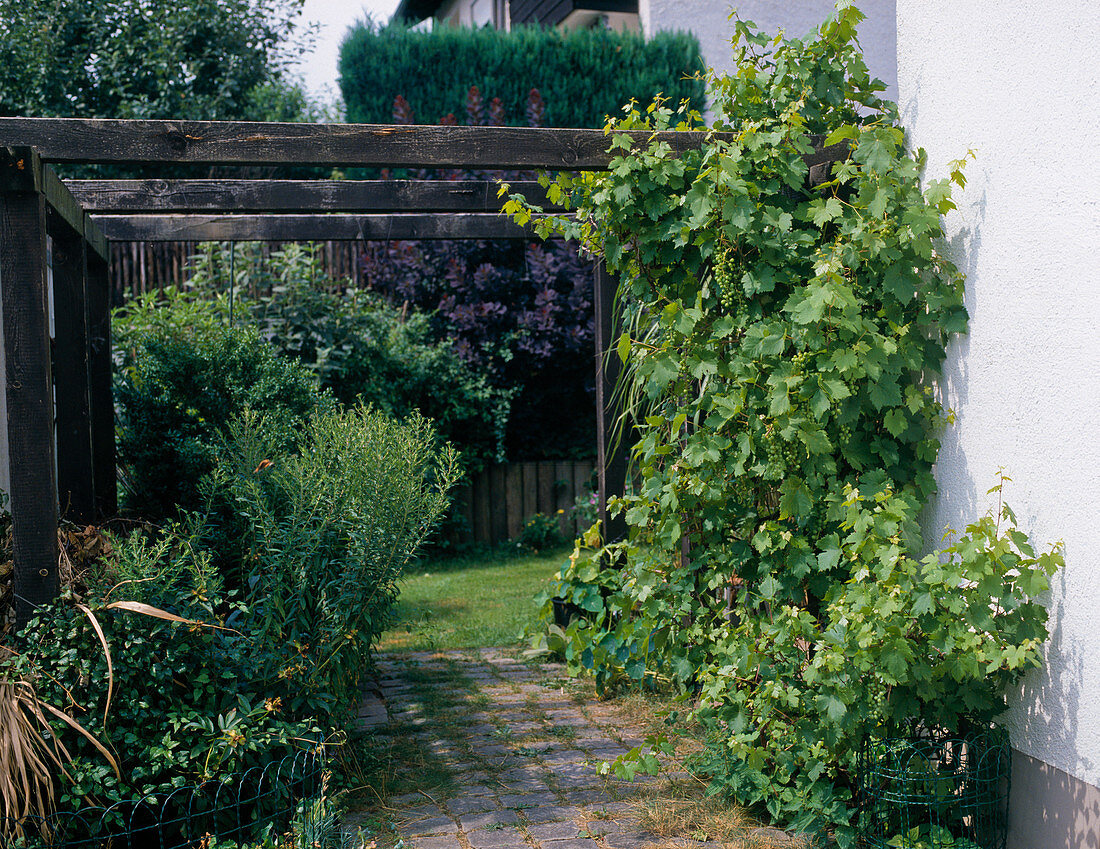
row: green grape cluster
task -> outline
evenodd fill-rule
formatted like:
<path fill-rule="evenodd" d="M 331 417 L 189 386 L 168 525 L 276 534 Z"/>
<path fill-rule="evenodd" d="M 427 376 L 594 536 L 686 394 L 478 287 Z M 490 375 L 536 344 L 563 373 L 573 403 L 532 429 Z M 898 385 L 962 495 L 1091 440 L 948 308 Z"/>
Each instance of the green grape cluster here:
<path fill-rule="evenodd" d="M 870 702 L 874 712 L 880 716 L 885 714 L 888 698 L 887 687 L 882 681 L 873 678 L 865 684 L 868 691 Z"/>
<path fill-rule="evenodd" d="M 813 358 L 813 352 L 807 351 L 801 351 L 792 358 L 792 362 L 795 372 L 800 374 L 805 372 L 805 367 Z"/>
<path fill-rule="evenodd" d="M 840 424 L 837 430 L 837 437 L 838 447 L 845 446 L 851 442 L 853 433 L 851 426 L 848 424 Z"/>
<path fill-rule="evenodd" d="M 824 536 L 826 530 L 828 506 L 823 499 L 818 499 L 815 503 L 810 516 L 803 521 L 802 527 L 807 536 L 814 538 L 819 538 Z"/>
<path fill-rule="evenodd" d="M 734 279 L 734 265 L 731 250 L 725 246 L 721 246 L 716 253 L 714 268 L 714 278 L 721 301 L 726 311 L 733 315 L 742 314 L 747 304 L 744 293 L 741 287 Z"/>
<path fill-rule="evenodd" d="M 800 467 L 802 460 L 802 454 L 801 445 L 782 438 L 773 423 L 768 423 L 766 427 L 763 439 L 763 444 L 767 461 L 765 465 L 764 478 L 771 480 L 782 480 L 788 471 Z"/>

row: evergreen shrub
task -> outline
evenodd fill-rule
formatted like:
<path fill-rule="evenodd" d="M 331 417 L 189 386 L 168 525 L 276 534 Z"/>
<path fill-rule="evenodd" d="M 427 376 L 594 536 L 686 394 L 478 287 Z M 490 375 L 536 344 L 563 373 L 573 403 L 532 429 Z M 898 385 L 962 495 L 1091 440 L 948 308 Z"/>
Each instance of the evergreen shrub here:
<path fill-rule="evenodd" d="M 342 44 L 339 63 L 340 83 L 349 122 L 391 123 L 395 96 L 403 95 L 414 122 L 433 124 L 462 109 L 471 84 L 500 99 L 508 124 L 524 124 L 530 90 L 537 87 L 546 101 L 545 125 L 560 127 L 603 127 L 606 115 L 618 115 L 623 105 L 633 99 L 647 102 L 660 92 L 675 102 L 686 99 L 702 110 L 705 88 L 701 79 L 688 79 L 705 70 L 698 43 L 692 34 L 661 33 L 648 40 L 639 34 L 613 32 L 605 29 L 562 31 L 525 25 L 507 32 L 490 28 L 477 29 L 441 27 L 427 32 L 396 23 L 381 27 L 363 21 L 351 29 Z"/>
<path fill-rule="evenodd" d="M 159 306 L 154 296 L 139 300 L 114 321 L 116 369 L 115 396 L 118 412 L 118 449 L 127 506 L 148 519 L 167 518 L 178 511 L 199 509 L 199 480 L 213 469 L 216 448 L 229 422 L 248 408 L 281 419 L 289 428 L 302 423 L 314 409 L 332 403 L 318 389 L 313 375 L 304 367 L 281 356 L 251 327 L 231 327 L 221 324 L 214 306 L 176 298 L 168 292 L 169 304 Z"/>

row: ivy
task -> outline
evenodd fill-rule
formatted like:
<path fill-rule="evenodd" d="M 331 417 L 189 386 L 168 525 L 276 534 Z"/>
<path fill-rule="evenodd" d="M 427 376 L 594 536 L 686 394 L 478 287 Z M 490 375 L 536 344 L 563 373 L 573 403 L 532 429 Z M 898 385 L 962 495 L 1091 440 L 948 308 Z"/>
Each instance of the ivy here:
<path fill-rule="evenodd" d="M 643 109 L 632 103 L 606 129 L 614 156 L 606 172 L 542 179 L 574 215 L 540 219 L 536 229 L 577 241 L 618 276 L 625 331 L 615 348 L 625 364 L 622 397 L 634 431 L 635 491 L 614 504 L 629 523 L 629 541 L 605 548 L 589 533 L 562 572 L 559 593 L 587 612 L 586 617 L 547 631 L 541 645 L 562 652 L 573 670 L 594 672 L 599 686 L 672 684 L 698 697 L 698 714 L 712 734 L 705 762 L 718 790 L 794 829 L 829 833 L 841 847 L 854 845 L 854 756 L 867 733 L 919 723 L 950 728 L 991 722 L 1004 708 L 1004 688 L 1039 662 L 1047 613 L 1035 600 L 1062 561 L 1058 549 L 1037 555 L 1005 506 L 973 523 L 942 551 L 925 556 L 916 519 L 936 487 L 932 469 L 947 416 L 930 389 L 952 337 L 966 329 L 962 276 L 936 249 L 954 185 L 963 186 L 962 162 L 952 163 L 950 179 L 921 184 L 925 152 L 908 150 L 894 105 L 879 98 L 883 85 L 869 76 L 854 35 L 862 14 L 843 2 L 810 38 L 771 41 L 745 22 L 736 23 L 736 72 L 710 81 L 716 118 L 701 149 L 677 155 L 655 137 L 638 144 L 624 130 L 700 130 L 701 116 L 658 100 Z M 848 144 L 849 156 L 812 188 L 805 158 L 816 137 Z M 520 219 L 538 210 L 511 194 L 504 208 Z"/>

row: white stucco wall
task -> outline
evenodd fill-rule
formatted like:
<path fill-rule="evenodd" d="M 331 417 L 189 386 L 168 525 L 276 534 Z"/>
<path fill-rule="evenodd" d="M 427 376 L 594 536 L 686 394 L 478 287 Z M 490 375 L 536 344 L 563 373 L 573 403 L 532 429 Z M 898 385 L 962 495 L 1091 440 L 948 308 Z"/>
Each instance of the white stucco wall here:
<path fill-rule="evenodd" d="M 1014 698 L 1008 721 L 1015 747 L 1095 786 L 1100 786 L 1100 166 L 1100 4 L 1062 1 L 1020 2 L 897 0 L 899 102 L 911 143 L 929 151 L 928 176 L 943 176 L 945 163 L 974 148 L 977 158 L 968 168 L 969 186 L 957 197 L 959 209 L 947 217 L 949 253 L 966 275 L 966 304 L 971 316 L 970 335 L 953 345 L 940 388 L 945 402 L 956 411 L 957 423 L 945 434 L 937 468 L 940 495 L 924 522 L 927 539 L 934 539 L 945 526 L 958 528 L 993 504 L 986 492 L 1001 465 L 1014 480 L 1006 493 L 1024 528 L 1041 546 L 1064 539 L 1066 567 L 1054 580 L 1050 603 L 1052 636 L 1045 669 L 1030 675 Z"/>
<path fill-rule="evenodd" d="M 731 10 L 735 5 L 741 19 L 753 21 L 765 32 L 774 33 L 782 28 L 789 36 L 802 37 L 817 27 L 835 7 L 832 0 L 686 0 L 640 0 L 639 9 L 643 32 L 649 35 L 659 31 L 678 30 L 691 31 L 697 36 L 707 65 L 726 73 L 732 69 L 732 52 L 730 46 L 733 30 L 728 18 Z M 888 85 L 886 97 L 895 99 L 896 67 L 895 30 L 895 0 L 862 0 L 857 5 L 868 16 L 859 29 L 860 40 L 870 72 Z"/>

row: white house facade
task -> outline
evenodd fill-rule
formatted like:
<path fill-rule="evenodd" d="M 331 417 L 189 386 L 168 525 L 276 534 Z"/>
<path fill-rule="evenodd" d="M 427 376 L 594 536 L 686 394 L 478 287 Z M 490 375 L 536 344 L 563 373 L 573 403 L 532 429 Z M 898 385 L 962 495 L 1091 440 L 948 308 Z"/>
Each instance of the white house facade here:
<path fill-rule="evenodd" d="M 978 0 L 932 3 L 925 0 L 897 0 L 899 106 L 911 145 L 928 150 L 928 176 L 943 176 L 946 162 L 975 151 L 956 210 L 947 217 L 947 251 L 966 276 L 966 304 L 971 316 L 970 333 L 952 346 L 940 388 L 945 404 L 955 410 L 956 423 L 946 432 L 936 471 L 940 495 L 923 523 L 931 545 L 946 527 L 960 528 L 994 504 L 987 492 L 1000 466 L 1013 480 L 1006 493 L 1024 528 L 1040 546 L 1064 540 L 1066 566 L 1054 579 L 1049 605 L 1051 634 L 1044 668 L 1028 676 L 1012 699 L 1007 721 L 1015 751 L 1009 846 L 1013 849 L 1083 849 L 1100 845 L 1100 550 L 1097 530 L 1100 499 L 1100 168 L 1100 6 L 1094 3 L 991 3 Z"/>

